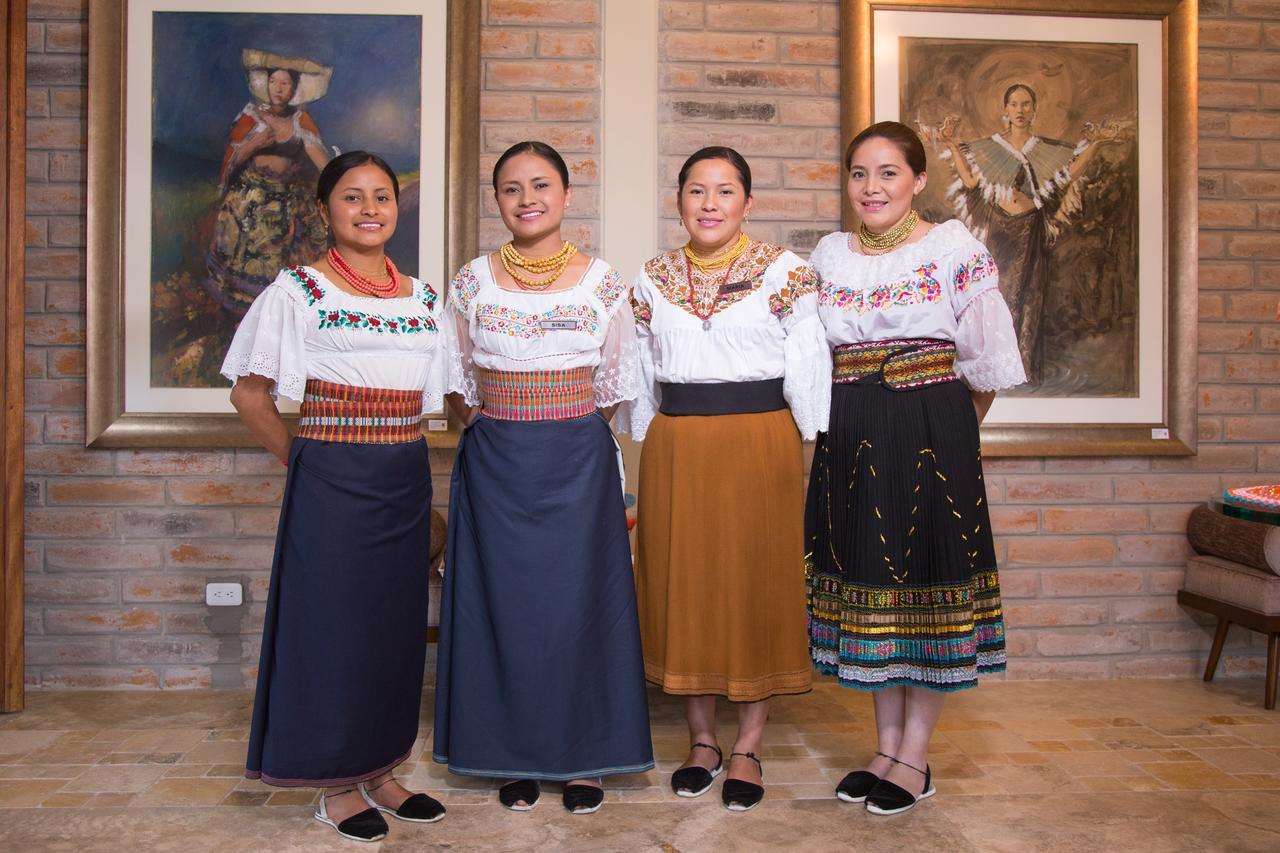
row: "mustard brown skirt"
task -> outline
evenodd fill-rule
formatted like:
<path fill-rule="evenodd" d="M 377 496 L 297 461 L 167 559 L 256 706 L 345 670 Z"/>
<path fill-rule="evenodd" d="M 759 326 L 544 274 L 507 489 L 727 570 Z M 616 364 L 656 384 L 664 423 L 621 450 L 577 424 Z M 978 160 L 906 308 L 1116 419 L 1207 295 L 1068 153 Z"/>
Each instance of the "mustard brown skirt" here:
<path fill-rule="evenodd" d="M 646 677 L 671 695 L 722 695 L 733 701 L 747 702 L 810 690 L 811 672 L 807 644 L 806 590 L 803 559 L 803 468 L 801 439 L 788 409 L 762 413 L 704 416 L 656 416 L 648 430 L 641 457 L 638 504 L 636 582 Z"/>

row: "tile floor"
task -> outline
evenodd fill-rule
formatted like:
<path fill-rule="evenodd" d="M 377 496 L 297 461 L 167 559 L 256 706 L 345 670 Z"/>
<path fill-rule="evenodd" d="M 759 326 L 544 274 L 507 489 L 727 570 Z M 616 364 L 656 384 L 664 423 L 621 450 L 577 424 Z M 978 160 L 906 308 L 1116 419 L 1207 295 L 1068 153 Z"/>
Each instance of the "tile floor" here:
<path fill-rule="evenodd" d="M 613 780 L 605 808 L 593 816 L 573 817 L 561 810 L 556 789 L 530 814 L 513 814 L 498 807 L 493 783 L 452 776 L 429 760 L 430 696 L 425 697 L 422 733 L 412 761 L 401 768 L 411 787 L 431 791 L 450 807 L 444 822 L 426 826 L 399 823 L 379 846 L 346 842 L 311 818 L 314 791 L 276 789 L 241 778 L 251 698 L 248 692 L 31 693 L 24 713 L 0 716 L 0 850 L 8 851 L 405 850 L 438 847 L 456 850 L 761 850 L 793 848 L 916 851 L 1280 851 L 1280 713 L 1262 710 L 1259 679 L 1226 681 L 993 682 L 950 698 L 930 758 L 940 794 L 904 815 L 879 819 L 831 797 L 834 785 L 847 770 L 863 765 L 875 746 L 869 696 L 823 683 L 810 694 L 776 701 L 765 749 L 766 802 L 748 814 L 732 814 L 720 807 L 716 789 L 698 801 L 676 798 L 667 787 L 668 773 L 682 761 L 687 745 L 678 702 L 651 692 L 656 771 Z M 733 729 L 725 722 L 720 737 L 728 744 Z"/>

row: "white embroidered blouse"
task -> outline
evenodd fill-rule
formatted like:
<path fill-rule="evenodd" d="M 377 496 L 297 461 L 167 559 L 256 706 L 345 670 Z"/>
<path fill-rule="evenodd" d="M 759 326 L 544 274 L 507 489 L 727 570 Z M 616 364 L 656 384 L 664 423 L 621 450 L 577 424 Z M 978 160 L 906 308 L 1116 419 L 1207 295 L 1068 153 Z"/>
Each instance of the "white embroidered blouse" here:
<path fill-rule="evenodd" d="M 681 249 L 651 259 L 633 282 L 633 298 L 640 348 L 641 392 L 632 405 L 622 407 L 615 422 L 616 429 L 642 441 L 660 405 L 660 383 L 719 383 L 783 378 L 783 393 L 800 433 L 807 440 L 826 428 L 830 402 L 831 356 L 817 312 L 818 279 L 812 268 L 792 252 L 756 240 L 726 274 L 718 290 L 700 294 L 696 312 L 691 300 L 689 269 Z M 709 296 L 711 313 L 704 324 Z"/>
<path fill-rule="evenodd" d="M 990 252 L 956 219 L 933 227 L 918 241 L 882 255 L 864 255 L 850 249 L 850 232 L 835 232 L 823 237 L 809 259 L 822 279 L 817 308 L 831 346 L 881 340 L 931 338 L 955 341 L 957 353 L 954 372 L 974 391 L 997 391 L 1026 382 L 1010 312 L 998 288 L 998 270 Z"/>
<path fill-rule="evenodd" d="M 512 371 L 561 370 L 584 367 L 595 367 L 594 390 L 598 407 L 605 408 L 633 398 L 637 392 L 636 331 L 625 282 L 617 271 L 601 259 L 593 259 L 579 281 L 571 288 L 549 291 L 515 291 L 502 288 L 496 282 L 488 256 L 478 257 L 461 268 L 451 284 L 444 330 L 449 352 L 447 392 L 461 394 L 469 406 L 482 404 L 475 377 L 476 369 Z"/>
<path fill-rule="evenodd" d="M 303 266 L 285 269 L 254 301 L 238 327 L 221 368 L 222 375 L 233 381 L 251 373 L 272 379 L 271 394 L 302 401 L 306 379 L 313 379 L 360 387 L 423 391 L 423 413 L 442 411 L 445 362 L 438 325 L 440 308 L 436 292 L 426 283 L 413 278 L 411 296 L 386 299 L 353 295 L 341 290 L 314 268 Z"/>

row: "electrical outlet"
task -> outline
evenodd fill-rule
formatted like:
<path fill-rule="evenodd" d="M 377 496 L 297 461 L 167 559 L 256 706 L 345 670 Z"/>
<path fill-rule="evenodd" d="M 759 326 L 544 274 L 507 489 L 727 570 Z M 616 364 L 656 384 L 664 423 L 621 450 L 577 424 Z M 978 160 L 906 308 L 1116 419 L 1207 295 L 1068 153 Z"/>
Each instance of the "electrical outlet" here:
<path fill-rule="evenodd" d="M 223 582 L 221 583 L 207 583 L 205 601 L 208 606 L 237 606 L 243 604 L 243 596 L 242 585 L 237 582 Z"/>

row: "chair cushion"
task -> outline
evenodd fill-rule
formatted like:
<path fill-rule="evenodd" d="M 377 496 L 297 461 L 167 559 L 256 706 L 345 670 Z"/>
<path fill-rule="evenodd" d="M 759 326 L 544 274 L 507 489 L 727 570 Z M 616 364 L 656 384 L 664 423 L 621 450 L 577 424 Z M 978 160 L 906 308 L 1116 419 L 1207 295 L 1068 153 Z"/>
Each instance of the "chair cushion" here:
<path fill-rule="evenodd" d="M 1184 587 L 1187 591 L 1198 594 L 1266 615 L 1280 615 L 1280 576 L 1276 575 L 1221 558 L 1202 555 L 1188 557 Z"/>

